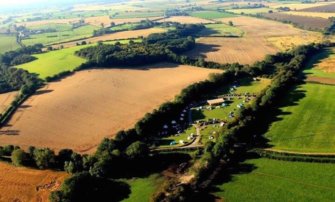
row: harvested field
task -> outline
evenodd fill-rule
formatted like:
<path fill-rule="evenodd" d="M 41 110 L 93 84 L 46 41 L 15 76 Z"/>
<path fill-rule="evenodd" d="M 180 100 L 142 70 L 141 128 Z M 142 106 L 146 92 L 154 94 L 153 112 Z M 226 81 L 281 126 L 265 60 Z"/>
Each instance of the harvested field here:
<path fill-rule="evenodd" d="M 161 28 L 148 28 L 150 29 L 135 30 L 118 32 L 101 36 L 88 38 L 84 40 L 76 40 L 78 41 L 67 42 L 51 46 L 54 48 L 59 48 L 62 46 L 65 48 L 72 47 L 77 45 L 77 43 L 81 44 L 84 41 L 86 41 L 88 43 L 96 43 L 100 41 L 108 41 L 124 39 L 132 39 L 142 37 L 146 37 L 151 34 L 154 33 L 161 33 L 166 31 L 165 29 Z"/>
<path fill-rule="evenodd" d="M 57 190 L 61 184 L 68 175 L 64 172 L 58 172 L 47 170 L 37 170 L 21 167 L 15 167 L 6 163 L 0 162 L 0 172 L 3 175 L 0 175 L 0 201 L 17 202 L 44 202 L 49 201 L 48 198 L 51 191 Z"/>
<path fill-rule="evenodd" d="M 174 16 L 172 17 L 167 18 L 157 21 L 160 22 L 176 22 L 184 24 L 190 24 L 203 23 L 201 24 L 213 23 L 213 21 L 196 17 L 188 16 Z"/>
<path fill-rule="evenodd" d="M 4 93 L 0 94 L 0 114 L 3 113 L 12 102 L 15 98 L 17 94 L 17 92 L 10 92 L 8 93 Z"/>
<path fill-rule="evenodd" d="M 287 7 L 291 9 L 292 10 L 302 10 L 306 9 L 313 8 L 321 6 L 327 6 L 328 4 L 332 4 L 332 2 L 319 2 L 315 3 L 291 3 L 277 4 L 270 6 L 272 8 Z"/>
<path fill-rule="evenodd" d="M 108 25 L 109 27 L 112 22 L 116 24 L 116 25 L 120 24 L 129 23 L 134 23 L 139 22 L 142 20 L 147 20 L 145 19 L 153 20 L 158 19 L 157 17 L 145 18 L 131 18 L 121 19 L 123 18 L 117 19 L 110 19 L 109 16 L 98 16 L 96 17 L 90 17 L 85 19 L 85 22 L 91 25 L 97 26 L 101 26 L 101 22 L 102 23 L 107 27 Z"/>
<path fill-rule="evenodd" d="M 233 63 L 238 62 L 242 64 L 251 64 L 257 61 L 264 59 L 267 54 L 272 54 L 280 50 L 276 45 L 267 39 L 271 37 L 276 37 L 309 36 L 305 41 L 297 41 L 296 45 L 309 42 L 311 39 L 316 40 L 310 36 L 315 37 L 320 35 L 315 33 L 301 30 L 293 27 L 293 26 L 277 22 L 249 17 L 237 17 L 233 18 L 225 18 L 221 19 L 222 22 L 227 23 L 232 20 L 235 28 L 245 32 L 242 38 L 207 37 L 198 38 L 196 48 L 186 54 L 192 57 L 204 56 L 206 60 L 222 63 Z M 278 43 L 282 42 L 278 38 Z"/>
<path fill-rule="evenodd" d="M 332 4 L 324 5 L 308 8 L 303 9 L 300 11 L 311 12 L 335 12 L 335 3 Z"/>
<path fill-rule="evenodd" d="M 143 67 L 143 69 L 113 69 L 80 71 L 71 76 L 64 79 L 60 82 L 51 83 L 31 97 L 18 110 L 6 126 L 1 129 L 0 143 L 4 145 L 9 144 L 19 145 L 24 148 L 33 145 L 39 147 L 49 147 L 56 150 L 64 148 L 71 148 L 78 152 L 94 152 L 95 148 L 104 137 L 113 137 L 119 130 L 133 127 L 136 122 L 146 114 L 144 113 L 150 112 L 164 102 L 170 100 L 184 88 L 190 84 L 207 78 L 210 73 L 222 71 L 218 70 L 198 68 L 189 66 L 178 66 L 171 64 L 164 63 Z"/>
<path fill-rule="evenodd" d="M 304 29 L 313 30 L 317 30 L 321 31 L 330 26 L 331 25 L 331 21 L 327 19 L 320 17 L 310 17 L 304 16 L 292 15 L 284 13 L 266 13 L 268 14 L 263 14 L 263 16 L 270 19 L 279 21 L 284 22 L 289 22 L 296 26 Z"/>
<path fill-rule="evenodd" d="M 256 38 L 252 40 L 247 38 L 235 38 L 203 37 L 198 40 L 195 48 L 186 55 L 192 57 L 196 57 L 200 56 L 205 58 L 205 60 L 210 61 L 214 61 L 220 63 L 233 63 L 238 62 L 242 64 L 251 64 L 257 61 L 263 60 L 266 55 L 274 53 L 278 50 L 268 45 L 266 41 L 262 39 Z"/>

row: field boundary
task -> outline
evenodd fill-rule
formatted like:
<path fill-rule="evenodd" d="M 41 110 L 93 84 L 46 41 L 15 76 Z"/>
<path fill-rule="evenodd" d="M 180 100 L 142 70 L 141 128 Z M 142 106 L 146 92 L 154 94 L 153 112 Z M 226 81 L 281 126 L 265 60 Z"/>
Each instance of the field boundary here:
<path fill-rule="evenodd" d="M 280 150 L 268 148 L 266 149 L 254 149 L 253 151 L 259 155 L 259 156 L 271 159 L 289 161 L 312 162 L 325 163 L 335 163 L 335 153 L 323 153 L 303 152 L 299 152 Z"/>

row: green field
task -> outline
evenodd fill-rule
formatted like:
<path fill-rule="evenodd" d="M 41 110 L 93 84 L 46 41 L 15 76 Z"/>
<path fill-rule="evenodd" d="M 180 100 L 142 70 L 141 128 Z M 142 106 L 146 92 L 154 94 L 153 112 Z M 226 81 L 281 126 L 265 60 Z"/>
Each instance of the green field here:
<path fill-rule="evenodd" d="M 30 38 L 24 39 L 22 42 L 26 45 L 31 45 L 39 43 L 41 43 L 45 45 L 62 42 L 80 39 L 92 36 L 94 30 L 98 29 L 97 27 L 89 25 L 87 25 L 75 29 L 71 29 L 64 31 L 55 32 L 39 34 L 31 35 Z"/>
<path fill-rule="evenodd" d="M 67 71 L 71 71 L 86 61 L 85 59 L 78 57 L 74 55 L 75 51 L 85 47 L 87 46 L 77 46 L 75 47 L 52 51 L 45 53 L 33 55 L 38 59 L 18 66 L 16 67 L 24 69 L 32 73 L 34 73 L 38 74 L 40 78 L 44 79 L 49 76 L 53 76 L 62 72 Z"/>
<path fill-rule="evenodd" d="M 329 48 L 313 56 L 310 60 L 305 71 L 303 72 L 309 75 L 320 77 L 329 78 L 335 78 L 335 68 L 334 63 L 335 65 L 335 48 Z M 326 72 L 321 68 L 326 68 L 333 69 L 333 72 Z"/>
<path fill-rule="evenodd" d="M 153 174 L 148 177 L 144 178 L 138 178 L 123 180 L 125 182 L 130 186 L 131 192 L 131 193 L 127 199 L 123 200 L 123 202 L 133 202 L 146 201 L 150 201 L 151 196 L 152 196 L 160 183 L 162 183 L 163 179 L 162 177 L 157 174 Z"/>
<path fill-rule="evenodd" d="M 235 17 L 235 15 L 233 14 L 223 12 L 213 11 L 196 11 L 198 12 L 194 12 L 190 13 L 191 16 L 205 19 L 216 19 L 220 18 Z"/>
<path fill-rule="evenodd" d="M 86 45 L 78 46 L 62 49 L 48 52 L 34 55 L 37 59 L 37 60 L 17 66 L 18 67 L 26 70 L 32 73 L 38 74 L 40 78 L 44 79 L 47 77 L 53 76 L 65 71 L 71 71 L 86 61 L 85 59 L 75 56 L 76 51 L 86 47 L 95 45 L 97 44 L 90 44 Z M 115 41 L 104 42 L 106 44 L 113 44 L 117 42 L 117 41 L 123 44 L 129 42 L 129 40 L 119 40 Z M 142 39 L 135 39 L 134 42 L 140 42 Z"/>
<path fill-rule="evenodd" d="M 16 38 L 15 36 L 4 35 L 0 35 L 0 54 L 8 51 L 14 50 L 21 47 L 19 45 L 18 43 L 17 45 Z"/>
<path fill-rule="evenodd" d="M 333 180 L 335 176 L 335 165 L 333 164 L 310 163 L 298 162 L 290 162 L 265 159 L 256 159 L 252 160 L 247 160 L 245 167 L 254 167 L 251 172 L 240 170 L 242 174 L 235 174 L 229 182 L 216 186 L 219 190 L 214 193 L 213 194 L 227 201 L 236 202 L 241 201 L 245 202 L 252 201 L 276 201 L 280 202 L 285 201 L 333 201 L 335 197 L 335 181 Z"/>
<path fill-rule="evenodd" d="M 277 118 L 280 120 L 272 123 L 268 131 L 265 135 L 271 142 L 269 144 L 273 144 L 275 149 L 279 149 L 306 152 L 335 152 L 335 138 L 334 134 L 335 128 L 335 86 L 308 83 L 300 86 L 284 98 L 283 105 L 280 109 L 282 113 Z"/>
<path fill-rule="evenodd" d="M 209 24 L 205 25 L 206 29 L 205 29 L 202 31 L 201 31 L 200 35 L 205 36 L 242 36 L 244 32 L 240 29 L 236 27 L 227 25 L 228 24 Z"/>

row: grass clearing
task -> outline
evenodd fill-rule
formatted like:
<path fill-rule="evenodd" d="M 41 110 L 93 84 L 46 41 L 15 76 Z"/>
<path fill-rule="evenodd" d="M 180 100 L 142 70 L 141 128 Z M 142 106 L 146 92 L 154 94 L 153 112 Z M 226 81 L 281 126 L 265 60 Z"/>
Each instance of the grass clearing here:
<path fill-rule="evenodd" d="M 280 108 L 281 114 L 277 117 L 279 120 L 272 123 L 268 131 L 265 135 L 270 141 L 270 144 L 274 145 L 273 149 L 278 149 L 303 152 L 335 152 L 335 140 L 333 132 L 335 131 L 335 86 L 318 84 L 307 83 L 290 92 L 290 94 L 283 99 L 282 107 Z"/>
<path fill-rule="evenodd" d="M 264 159 L 254 159 L 246 161 L 240 170 L 241 174 L 234 174 L 229 182 L 216 186 L 216 188 L 220 190 L 212 193 L 226 201 L 230 201 L 234 202 L 241 201 L 279 201 L 332 201 L 335 196 L 335 184 L 333 180 L 335 173 L 335 164 L 292 162 Z"/>
<path fill-rule="evenodd" d="M 80 71 L 71 76 L 65 78 L 60 82 L 52 82 L 38 92 L 22 104 L 27 107 L 19 108 L 7 125 L 0 130 L 0 141 L 2 145 L 10 144 L 19 145 L 22 147 L 27 147 L 31 145 L 38 147 L 48 147 L 57 150 L 65 148 L 70 148 L 78 152 L 87 153 L 94 152 L 96 147 L 104 137 L 112 137 L 120 130 L 130 128 L 147 113 L 155 109 L 164 102 L 171 100 L 185 87 L 195 82 L 207 79 L 209 74 L 223 72 L 220 70 L 199 68 L 190 66 L 177 65 L 168 63 L 162 63 L 153 65 L 140 67 L 136 69 L 100 69 Z"/>
<path fill-rule="evenodd" d="M 15 36 L 7 35 L 0 34 L 0 54 L 3 53 L 20 48 L 19 44 L 17 43 L 16 38 Z"/>
<path fill-rule="evenodd" d="M 153 174 L 145 178 L 136 178 L 124 180 L 121 180 L 125 182 L 130 185 L 131 192 L 130 196 L 126 199 L 122 200 L 122 202 L 129 202 L 150 201 L 151 196 L 153 195 L 159 184 L 163 183 L 163 177 L 158 174 Z"/>

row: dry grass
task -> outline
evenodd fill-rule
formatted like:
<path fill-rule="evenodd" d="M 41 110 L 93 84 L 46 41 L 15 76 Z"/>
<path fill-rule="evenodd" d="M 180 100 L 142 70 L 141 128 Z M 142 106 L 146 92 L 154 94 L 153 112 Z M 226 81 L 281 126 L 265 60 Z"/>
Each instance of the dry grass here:
<path fill-rule="evenodd" d="M 12 102 L 15 98 L 17 94 L 17 92 L 8 92 L 10 93 L 6 93 L 0 94 L 0 114 L 3 113 Z"/>
<path fill-rule="evenodd" d="M 306 45 L 310 43 L 322 41 L 323 37 L 321 33 L 311 33 L 307 32 L 305 33 L 300 34 L 302 35 L 287 36 L 271 37 L 267 38 L 267 40 L 280 50 L 284 51 L 292 49 L 300 45 Z"/>
<path fill-rule="evenodd" d="M 267 54 L 272 54 L 282 49 L 279 45 L 286 46 L 285 42 L 291 44 L 292 41 L 287 42 L 281 37 L 292 37 L 309 36 L 304 40 L 294 41 L 294 44 L 298 45 L 306 42 L 315 40 L 321 34 L 300 30 L 290 25 L 277 22 L 249 17 L 236 17 L 232 18 L 224 18 L 220 20 L 225 23 L 232 21 L 234 25 L 245 33 L 242 38 L 205 37 L 198 39 L 196 48 L 188 53 L 189 56 L 194 57 L 203 56 L 207 60 L 222 63 L 233 63 L 237 62 L 243 64 L 251 64 L 257 61 L 264 59 Z M 275 37 L 276 41 L 272 40 L 267 40 L 270 38 L 274 38 Z"/>
<path fill-rule="evenodd" d="M 175 16 L 171 17 L 157 21 L 160 22 L 175 22 L 185 24 L 193 24 L 200 23 L 205 24 L 210 23 L 214 23 L 213 21 L 200 18 L 189 16 Z"/>
<path fill-rule="evenodd" d="M 92 37 L 84 40 L 80 40 L 69 42 L 67 42 L 51 46 L 54 48 L 59 48 L 62 46 L 65 48 L 76 46 L 77 43 L 81 44 L 82 41 L 86 41 L 88 43 L 96 43 L 100 41 L 107 41 L 125 39 L 130 39 L 142 37 L 146 37 L 151 34 L 154 33 L 161 33 L 166 31 L 165 29 L 161 28 L 148 28 L 150 29 L 135 30 L 119 32 L 114 33 L 96 37 Z"/>
<path fill-rule="evenodd" d="M 113 137 L 119 130 L 133 127 L 136 122 L 146 114 L 144 113 L 150 112 L 164 102 L 170 100 L 184 88 L 190 84 L 207 78 L 210 73 L 222 71 L 185 66 L 177 66 L 170 64 L 156 64 L 158 65 L 149 66 L 144 69 L 133 70 L 129 69 L 117 69 L 95 70 L 82 71 L 64 79 L 60 82 L 51 83 L 45 88 L 27 100 L 23 105 L 14 115 L 7 126 L 1 129 L 0 143 L 4 145 L 9 144 L 19 145 L 24 148 L 30 145 L 41 147 L 48 147 L 57 150 L 64 148 L 71 148 L 78 152 L 87 153 L 94 152 L 95 148 L 104 137 Z"/>
<path fill-rule="evenodd" d="M 44 202 L 49 201 L 48 198 L 51 191 L 58 189 L 62 182 L 68 175 L 63 172 L 58 172 L 47 170 L 36 170 L 20 167 L 15 167 L 11 165 L 4 163 L 0 162 L 0 201 L 7 202 Z"/>

